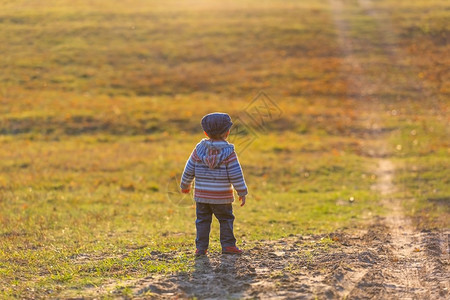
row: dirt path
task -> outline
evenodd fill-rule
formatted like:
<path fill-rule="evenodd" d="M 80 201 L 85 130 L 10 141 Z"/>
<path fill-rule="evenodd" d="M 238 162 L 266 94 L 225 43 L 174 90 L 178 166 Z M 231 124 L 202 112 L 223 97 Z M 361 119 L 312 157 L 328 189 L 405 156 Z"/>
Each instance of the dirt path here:
<path fill-rule="evenodd" d="M 246 254 L 239 257 L 222 255 L 215 253 L 195 261 L 193 272 L 177 274 L 164 277 L 149 277 L 130 284 L 134 298 L 172 299 L 176 298 L 225 299 L 233 298 L 256 299 L 450 299 L 449 240 L 450 232 L 417 232 L 404 214 L 401 201 L 393 197 L 396 188 L 393 179 L 395 168 L 386 151 L 378 150 L 386 148 L 386 134 L 378 117 L 380 113 L 375 103 L 370 103 L 370 98 L 386 84 L 391 83 L 366 73 L 367 69 L 355 54 L 355 48 L 361 49 L 363 43 L 349 36 L 351 26 L 343 17 L 348 1 L 328 0 L 333 11 L 342 52 L 346 59 L 342 72 L 348 74 L 349 96 L 361 99 L 359 110 L 367 112 L 365 122 L 367 141 L 364 152 L 376 162 L 377 168 L 371 171 L 377 175 L 378 181 L 372 189 L 380 195 L 380 204 L 389 211 L 387 217 L 374 219 L 372 226 L 365 232 L 357 233 L 339 232 L 326 236 L 294 236 L 276 241 L 260 241 L 256 246 L 246 250 Z M 386 61 L 396 61 L 401 54 L 395 46 L 395 37 L 389 23 L 380 21 L 369 0 L 359 0 L 358 4 L 363 12 L 378 22 L 379 36 L 385 36 L 385 40 L 375 51 L 385 54 Z"/>
<path fill-rule="evenodd" d="M 330 5 L 334 13 L 334 19 L 338 34 L 342 52 L 346 58 L 346 63 L 344 67 L 353 70 L 348 77 L 349 87 L 349 97 L 359 98 L 360 111 L 368 111 L 366 123 L 368 142 L 366 152 L 377 160 L 378 167 L 375 171 L 379 182 L 372 188 L 381 196 L 381 205 L 388 210 L 389 214 L 378 223 L 387 227 L 388 235 L 380 237 L 388 242 L 384 258 L 390 262 L 384 266 L 377 266 L 368 271 L 362 280 L 370 279 L 372 286 L 384 287 L 379 292 L 393 299 L 439 299 L 448 295 L 450 278 L 448 264 L 448 240 L 449 232 L 433 233 L 419 233 L 415 231 L 410 221 L 404 214 L 401 201 L 391 196 L 396 190 L 393 181 L 395 167 L 388 157 L 386 134 L 379 118 L 382 113 L 372 98 L 386 86 L 395 85 L 401 86 L 396 81 L 385 79 L 381 73 L 376 76 L 367 72 L 368 68 L 358 57 L 354 48 L 363 49 L 363 44 L 356 39 L 349 36 L 351 25 L 345 21 L 345 2 L 338 0 L 329 0 Z M 379 43 L 374 45 L 373 53 L 384 53 L 384 60 L 391 69 L 384 72 L 395 72 L 396 65 L 406 56 L 397 45 L 397 40 L 393 26 L 388 18 L 382 18 L 373 7 L 371 0 L 358 0 L 357 4 L 364 15 L 369 16 L 376 25 L 376 31 L 372 34 L 379 39 Z M 429 98 L 414 77 L 409 75 L 405 76 L 408 85 L 418 87 L 418 93 L 425 98 Z M 356 289 L 347 295 L 363 297 L 370 295 L 369 291 Z"/>
<path fill-rule="evenodd" d="M 410 220 L 404 215 L 401 203 L 398 199 L 392 198 L 391 194 L 396 191 L 393 183 L 394 165 L 387 159 L 380 159 L 377 168 L 378 184 L 374 187 L 382 197 L 382 205 L 389 210 L 389 215 L 382 221 L 388 228 L 390 256 L 386 257 L 390 260 L 390 267 L 378 267 L 378 280 L 386 289 L 386 294 L 399 299 L 438 299 L 447 295 L 450 287 L 449 282 L 450 278 L 448 267 L 448 233 L 422 233 L 415 231 Z M 447 239 L 447 245 L 443 244 Z"/>

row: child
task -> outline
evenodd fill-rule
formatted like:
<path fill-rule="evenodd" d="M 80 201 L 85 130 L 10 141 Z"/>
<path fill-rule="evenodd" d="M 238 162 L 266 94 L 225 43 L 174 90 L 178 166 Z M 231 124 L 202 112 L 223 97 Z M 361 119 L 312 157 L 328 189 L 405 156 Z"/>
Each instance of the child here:
<path fill-rule="evenodd" d="M 195 178 L 194 198 L 196 202 L 196 228 L 197 232 L 196 241 L 196 256 L 206 255 L 209 244 L 209 236 L 213 213 L 220 222 L 220 240 L 223 254 L 241 254 L 242 250 L 236 247 L 236 240 L 233 233 L 233 222 L 235 218 L 232 211 L 232 203 L 234 199 L 232 185 L 237 192 L 242 206 L 244 206 L 247 193 L 247 188 L 237 156 L 234 150 L 234 146 L 226 141 L 233 123 L 229 115 L 225 113 L 211 113 L 202 118 L 201 125 L 208 139 L 204 139 L 196 146 L 186 164 L 181 180 L 180 186 L 183 193 L 189 193 L 193 179 Z"/>

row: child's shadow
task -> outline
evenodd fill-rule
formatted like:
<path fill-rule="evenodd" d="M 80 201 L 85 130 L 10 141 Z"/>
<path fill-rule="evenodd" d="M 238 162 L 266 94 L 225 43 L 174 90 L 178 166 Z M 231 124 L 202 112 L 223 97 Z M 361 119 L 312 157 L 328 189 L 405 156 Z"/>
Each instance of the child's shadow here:
<path fill-rule="evenodd" d="M 212 266 L 210 258 L 207 256 L 201 256 L 195 258 L 194 267 L 193 273 L 192 274 L 194 278 L 204 276 L 205 274 L 209 274 L 213 272 L 213 266 Z"/>
<path fill-rule="evenodd" d="M 190 282 L 190 288 L 186 292 L 201 299 L 204 298 L 213 298 L 217 297 L 221 298 L 226 297 L 239 298 L 248 288 L 254 279 L 254 274 L 244 274 L 243 270 L 248 268 L 244 260 L 240 256 L 232 255 L 221 255 L 218 257 L 212 257 L 204 256 L 195 259 L 194 268 Z"/>

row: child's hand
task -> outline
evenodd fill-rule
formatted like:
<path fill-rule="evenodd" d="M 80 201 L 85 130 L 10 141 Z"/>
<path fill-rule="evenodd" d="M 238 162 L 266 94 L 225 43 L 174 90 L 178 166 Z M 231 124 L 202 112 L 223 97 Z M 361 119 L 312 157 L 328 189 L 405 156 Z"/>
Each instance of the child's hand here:
<path fill-rule="evenodd" d="M 181 192 L 185 194 L 188 194 L 190 191 L 190 189 L 181 189 Z"/>
<path fill-rule="evenodd" d="M 242 202 L 240 206 L 241 206 L 241 207 L 245 205 L 246 201 L 246 196 L 241 196 L 238 198 L 240 199 L 238 200 Z"/>

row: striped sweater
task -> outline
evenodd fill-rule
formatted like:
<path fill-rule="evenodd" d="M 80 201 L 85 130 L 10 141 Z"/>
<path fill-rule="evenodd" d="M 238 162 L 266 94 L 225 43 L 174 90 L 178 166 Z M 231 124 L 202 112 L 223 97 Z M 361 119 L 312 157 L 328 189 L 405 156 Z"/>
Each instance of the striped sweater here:
<path fill-rule="evenodd" d="M 226 204 L 234 201 L 232 185 L 237 192 L 239 196 L 244 196 L 248 193 L 241 167 L 233 147 L 235 146 L 225 141 L 212 141 L 208 139 L 203 139 L 194 149 L 185 166 L 180 185 L 181 189 L 190 189 L 192 182 L 195 178 L 194 198 L 196 202 L 216 204 Z"/>

